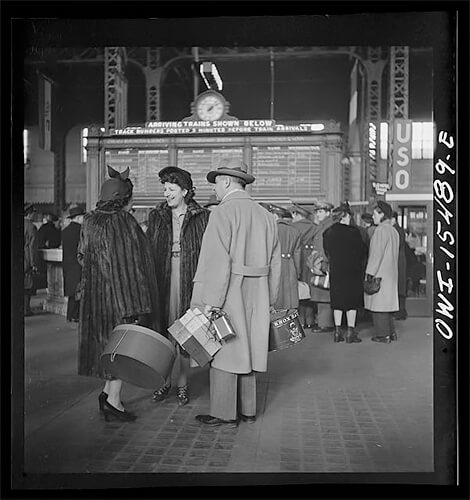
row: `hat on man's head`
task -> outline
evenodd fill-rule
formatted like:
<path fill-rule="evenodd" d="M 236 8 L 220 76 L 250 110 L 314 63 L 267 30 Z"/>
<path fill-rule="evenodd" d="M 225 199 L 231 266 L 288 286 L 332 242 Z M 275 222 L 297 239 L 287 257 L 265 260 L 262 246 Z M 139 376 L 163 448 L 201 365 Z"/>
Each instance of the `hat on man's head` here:
<path fill-rule="evenodd" d="M 26 216 L 30 214 L 31 213 L 35 212 L 35 209 L 33 204 L 31 203 L 25 203 L 23 213 L 24 211 L 24 216 Z"/>
<path fill-rule="evenodd" d="M 72 219 L 80 215 L 82 215 L 86 213 L 84 207 L 76 206 L 72 206 L 69 211 L 69 216 L 68 214 L 67 218 Z"/>
<path fill-rule="evenodd" d="M 108 174 L 110 178 L 105 181 L 101 187 L 99 201 L 108 201 L 122 199 L 131 193 L 133 189 L 133 185 L 129 177 L 130 168 L 129 167 L 123 172 L 118 172 L 108 165 Z"/>
<path fill-rule="evenodd" d="M 326 201 L 319 201 L 314 204 L 314 211 L 321 210 L 331 211 L 334 205 Z"/>
<path fill-rule="evenodd" d="M 169 176 L 176 178 L 178 184 L 181 188 L 189 190 L 189 191 L 193 189 L 193 183 L 192 178 L 190 172 L 179 167 L 175 166 L 169 166 L 162 169 L 157 173 L 161 181 L 164 182 L 166 177 Z"/>
<path fill-rule="evenodd" d="M 278 205 L 272 204 L 270 204 L 269 212 L 276 214 L 281 218 L 292 218 L 290 211 L 285 208 Z"/>
<path fill-rule="evenodd" d="M 376 204 L 379 209 L 383 212 L 386 218 L 391 218 L 392 216 L 393 211 L 391 205 L 381 200 L 378 200 Z"/>
<path fill-rule="evenodd" d="M 208 200 L 203 206 L 206 208 L 211 206 L 218 205 L 220 202 L 217 198 L 215 194 L 211 194 Z"/>
<path fill-rule="evenodd" d="M 287 209 L 292 213 L 290 214 L 297 213 L 306 218 L 310 217 L 312 214 L 310 211 L 303 207 L 295 203 L 291 203 L 293 204 Z"/>
<path fill-rule="evenodd" d="M 364 213 L 361 215 L 361 219 L 364 221 L 372 224 L 373 223 L 373 219 L 372 214 L 368 213 Z"/>
<path fill-rule="evenodd" d="M 215 170 L 209 172 L 206 177 L 209 183 L 215 183 L 216 176 L 221 175 L 225 175 L 239 178 L 244 180 L 248 184 L 253 183 L 256 178 L 247 172 L 248 169 L 246 164 L 242 161 L 238 159 L 229 158 L 225 158 L 221 160 L 219 167 Z"/>

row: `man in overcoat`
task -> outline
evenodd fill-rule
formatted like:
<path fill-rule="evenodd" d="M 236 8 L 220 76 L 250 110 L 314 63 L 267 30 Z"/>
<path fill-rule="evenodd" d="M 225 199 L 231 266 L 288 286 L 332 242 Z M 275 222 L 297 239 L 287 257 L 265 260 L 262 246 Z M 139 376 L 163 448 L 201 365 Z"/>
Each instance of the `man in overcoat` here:
<path fill-rule="evenodd" d="M 292 218 L 290 212 L 286 209 L 280 206 L 273 204 L 268 204 L 267 209 L 275 216 L 278 226 L 278 233 L 281 249 L 281 280 L 279 290 L 278 298 L 275 304 L 275 309 L 289 309 L 293 308 L 297 309 L 299 304 L 298 283 L 300 276 L 301 242 L 300 244 L 301 235 L 300 231 L 292 224 Z"/>
<path fill-rule="evenodd" d="M 71 221 L 62 232 L 63 269 L 64 289 L 64 295 L 68 297 L 66 321 L 79 322 L 79 309 L 80 303 L 78 297 L 77 289 L 80 283 L 82 269 L 80 264 L 77 259 L 77 251 L 80 239 L 81 226 L 85 210 L 78 206 L 70 208 L 70 212 L 67 217 Z"/>
<path fill-rule="evenodd" d="M 328 269 L 328 260 L 324 249 L 323 238 L 324 232 L 336 222 L 331 215 L 331 211 L 333 207 L 331 203 L 324 201 L 316 203 L 315 208 L 316 215 L 318 219 L 318 224 L 315 229 L 312 244 L 314 248 L 319 254 L 323 260 L 322 269 L 326 273 Z M 333 332 L 333 317 L 330 305 L 330 294 L 329 290 L 316 287 L 311 284 L 311 298 L 317 305 L 317 323 L 313 329 L 313 332 Z"/>
<path fill-rule="evenodd" d="M 290 209 L 293 221 L 292 225 L 298 229 L 301 233 L 300 280 L 308 284 L 310 280 L 310 274 L 306 263 L 307 255 L 313 250 L 313 239 L 315 232 L 316 224 L 310 219 L 311 213 L 303 207 L 297 204 L 293 203 Z M 299 314 L 304 328 L 313 328 L 315 322 L 316 304 L 309 299 L 305 299 L 299 301 Z"/>
<path fill-rule="evenodd" d="M 32 221 L 33 215 L 35 210 L 33 204 L 27 203 L 24 207 L 24 316 L 29 316 L 33 315 L 30 305 L 31 295 L 35 294 L 33 277 L 38 267 L 38 263 L 39 259 L 37 241 L 37 230 Z"/>
<path fill-rule="evenodd" d="M 256 383 L 255 372 L 265 372 L 267 368 L 270 310 L 276 301 L 280 282 L 281 255 L 276 222 L 273 216 L 252 199 L 245 189 L 245 185 L 253 182 L 255 178 L 247 172 L 247 167 L 241 160 L 224 160 L 218 169 L 207 173 L 207 181 L 215 184 L 214 189 L 221 204 L 211 214 L 203 239 L 194 285 L 191 306 L 201 308 L 207 316 L 213 310 L 221 309 L 227 313 L 237 335 L 225 343 L 215 355 L 210 368 L 210 414 L 195 416 L 201 423 L 212 426 L 221 425 L 236 426 L 240 418 L 251 423 L 256 417 Z M 237 409 L 237 396 L 240 405 Z"/>

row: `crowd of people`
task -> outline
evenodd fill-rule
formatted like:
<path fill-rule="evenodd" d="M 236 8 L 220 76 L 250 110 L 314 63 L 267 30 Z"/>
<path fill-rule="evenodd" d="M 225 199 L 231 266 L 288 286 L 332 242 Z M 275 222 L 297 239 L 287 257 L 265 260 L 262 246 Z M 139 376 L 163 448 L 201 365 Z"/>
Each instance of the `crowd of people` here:
<path fill-rule="evenodd" d="M 304 328 L 315 332 L 331 332 L 333 342 L 360 343 L 361 339 L 356 325 L 358 314 L 366 319 L 365 310 L 371 315 L 375 332 L 372 341 L 387 343 L 398 340 L 393 319 L 406 319 L 406 237 L 396 214 L 386 202 L 378 201 L 371 214 L 362 214 L 360 227 L 356 223 L 351 207 L 345 202 L 336 207 L 326 201 L 316 202 L 313 213 L 296 203 L 286 207 L 270 203 L 257 203 L 246 190 L 246 186 L 256 181 L 242 161 L 229 159 L 207 174 L 207 181 L 214 186 L 214 195 L 203 205 L 197 203 L 191 173 L 173 165 L 159 171 L 164 198 L 150 213 L 144 229 L 133 215 L 133 187 L 128 170 L 120 173 L 108 166 L 108 179 L 102 184 L 96 208 L 86 213 L 81 207 L 69 208 L 67 225 L 58 236 L 52 229 L 57 220 L 49 219 L 41 240 L 30 219 L 34 209 L 30 204 L 25 206 L 25 315 L 30 314 L 29 297 L 34 291 L 33 277 L 38 267 L 37 244 L 49 249 L 62 245 L 64 269 L 64 295 L 68 297 L 67 320 L 79 322 L 79 374 L 103 378 L 104 385 L 98 399 L 99 409 L 107 419 L 134 420 L 136 416 L 124 408 L 121 399 L 122 382 L 103 369 L 99 359 L 115 326 L 124 323 L 136 323 L 153 329 L 171 340 L 167 328 L 190 308 L 197 307 L 207 315 L 223 310 L 231 319 L 236 335 L 217 352 L 210 364 L 210 413 L 196 416 L 202 424 L 236 426 L 240 420 L 252 423 L 256 418 L 256 373 L 267 371 L 270 316 L 274 311 L 298 309 Z M 178 405 L 185 405 L 190 401 L 189 376 L 192 362 L 187 353 L 174 342 L 177 353 L 172 372 L 164 384 L 153 392 L 153 400 L 158 403 L 168 397 L 174 380 Z M 380 278 L 380 289 L 372 295 L 364 294 L 364 280 Z"/>

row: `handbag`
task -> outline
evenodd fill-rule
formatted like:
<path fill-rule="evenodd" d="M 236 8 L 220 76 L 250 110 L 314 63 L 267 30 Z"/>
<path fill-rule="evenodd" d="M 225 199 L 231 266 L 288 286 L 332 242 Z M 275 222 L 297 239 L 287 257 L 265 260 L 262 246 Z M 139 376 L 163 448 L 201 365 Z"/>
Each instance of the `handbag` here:
<path fill-rule="evenodd" d="M 324 275 L 322 268 L 323 257 L 317 249 L 313 249 L 306 259 L 306 264 L 309 272 L 315 275 L 321 276 Z"/>
<path fill-rule="evenodd" d="M 325 273 L 327 274 L 325 275 L 320 276 L 316 275 L 310 278 L 310 284 L 315 287 L 323 289 L 329 289 L 330 287 L 330 278 L 329 273 Z"/>
<path fill-rule="evenodd" d="M 380 277 L 374 277 L 370 275 L 367 275 L 363 285 L 364 291 L 367 295 L 372 295 L 376 293 L 380 290 L 381 282 L 382 278 Z"/>
<path fill-rule="evenodd" d="M 308 284 L 302 281 L 298 281 L 298 290 L 299 300 L 311 299 L 310 290 Z"/>

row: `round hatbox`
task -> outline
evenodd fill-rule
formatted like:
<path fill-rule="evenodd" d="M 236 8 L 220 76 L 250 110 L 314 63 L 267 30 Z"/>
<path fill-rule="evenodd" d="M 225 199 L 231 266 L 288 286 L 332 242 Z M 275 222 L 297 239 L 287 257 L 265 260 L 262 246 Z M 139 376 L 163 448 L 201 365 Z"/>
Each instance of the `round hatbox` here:
<path fill-rule="evenodd" d="M 115 327 L 107 344 L 101 356 L 101 362 L 107 373 L 119 379 L 140 387 L 157 390 L 163 386 L 166 380 L 171 373 L 176 354 L 173 344 L 160 334 L 148 328 L 133 324 L 123 324 Z"/>

